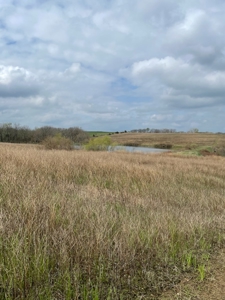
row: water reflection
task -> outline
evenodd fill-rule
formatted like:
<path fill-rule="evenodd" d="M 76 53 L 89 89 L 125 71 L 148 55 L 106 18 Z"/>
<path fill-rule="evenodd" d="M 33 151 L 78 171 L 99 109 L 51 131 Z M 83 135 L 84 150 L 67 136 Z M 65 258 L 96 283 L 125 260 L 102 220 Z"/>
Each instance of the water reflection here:
<path fill-rule="evenodd" d="M 171 150 L 165 149 L 152 148 L 144 147 L 139 147 L 123 146 L 109 146 L 108 150 L 111 151 L 121 151 L 134 152 L 151 153 L 157 153 L 168 152 Z"/>

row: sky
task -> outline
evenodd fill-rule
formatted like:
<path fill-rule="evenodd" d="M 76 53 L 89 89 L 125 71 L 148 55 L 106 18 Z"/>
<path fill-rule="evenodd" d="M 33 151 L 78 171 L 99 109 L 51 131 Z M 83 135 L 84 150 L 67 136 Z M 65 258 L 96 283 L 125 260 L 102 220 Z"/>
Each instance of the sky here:
<path fill-rule="evenodd" d="M 32 128 L 46 126 L 66 128 L 76 126 L 88 130 L 117 131 L 145 128 L 166 128 L 187 131 L 197 127 L 200 131 L 225 132 L 225 1 L 221 0 L 60 0 L 0 0 L 0 123 L 14 123 Z"/>

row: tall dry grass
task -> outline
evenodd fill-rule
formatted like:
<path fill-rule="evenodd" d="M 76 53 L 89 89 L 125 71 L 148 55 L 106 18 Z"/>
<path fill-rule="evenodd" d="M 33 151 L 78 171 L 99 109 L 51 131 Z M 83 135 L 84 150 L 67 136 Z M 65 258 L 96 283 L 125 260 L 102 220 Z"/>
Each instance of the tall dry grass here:
<path fill-rule="evenodd" d="M 192 271 L 196 276 L 201 275 L 199 270 L 204 270 L 211 253 L 224 244 L 225 215 L 225 160 L 221 157 L 181 157 L 169 154 L 154 155 L 148 154 L 114 153 L 75 151 L 47 151 L 32 147 L 0 144 L 0 299 L 156 299 L 161 292 L 179 281 L 183 272 Z"/>

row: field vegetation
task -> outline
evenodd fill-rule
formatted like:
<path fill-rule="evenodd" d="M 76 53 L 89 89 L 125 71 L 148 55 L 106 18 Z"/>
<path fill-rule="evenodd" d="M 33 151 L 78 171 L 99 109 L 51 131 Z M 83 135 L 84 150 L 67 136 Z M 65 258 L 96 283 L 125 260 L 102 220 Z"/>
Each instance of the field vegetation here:
<path fill-rule="evenodd" d="M 224 245 L 225 213 L 225 159 L 219 156 L 204 156 L 189 157 L 173 154 L 149 154 L 110 152 L 67 151 L 43 150 L 40 146 L 32 145 L 0 144 L 0 299 L 41 299 L 45 300 L 94 299 L 158 299 L 161 293 L 177 284 L 186 272 L 191 272 L 197 281 L 202 281 L 207 276 L 209 259 L 212 253 L 216 253 Z"/>
<path fill-rule="evenodd" d="M 85 145 L 85 149 L 90 151 L 107 151 L 109 147 L 113 145 L 111 138 L 108 136 L 101 136 L 94 138 L 90 139 L 88 143 Z"/>
<path fill-rule="evenodd" d="M 74 148 L 74 143 L 71 139 L 64 137 L 63 137 L 61 133 L 59 133 L 52 137 L 47 137 L 44 141 L 43 139 L 42 145 L 43 145 L 45 149 L 52 150 L 73 150 Z"/>
<path fill-rule="evenodd" d="M 225 134 L 195 133 L 125 133 L 123 134 L 113 135 L 112 138 L 113 141 L 121 145 L 132 146 L 144 146 L 149 147 L 170 149 L 178 151 L 184 151 L 187 153 L 196 155 L 197 154 L 203 154 L 212 153 L 221 155 L 225 155 Z"/>

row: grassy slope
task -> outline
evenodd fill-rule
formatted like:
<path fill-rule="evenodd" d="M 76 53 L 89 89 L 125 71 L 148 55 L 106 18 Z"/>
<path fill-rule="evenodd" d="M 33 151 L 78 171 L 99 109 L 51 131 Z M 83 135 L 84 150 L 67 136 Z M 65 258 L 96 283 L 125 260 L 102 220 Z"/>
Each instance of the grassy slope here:
<path fill-rule="evenodd" d="M 0 144 L 0 232 L 0 260 L 1 264 L 0 283 L 0 299 L 156 299 L 161 292 L 177 283 L 185 272 L 191 272 L 200 278 L 211 254 L 224 245 L 224 233 L 225 225 L 224 214 L 225 166 L 223 157 L 183 157 L 172 154 L 159 155 L 74 151 L 51 151 L 41 150 L 32 146 Z"/>
<path fill-rule="evenodd" d="M 113 141 L 121 145 L 145 146 L 154 147 L 159 147 L 163 148 L 164 146 L 171 145 L 173 150 L 196 150 L 207 149 L 211 151 L 215 148 L 225 147 L 225 134 L 215 134 L 199 133 L 195 134 L 177 133 L 166 134 L 160 133 L 154 134 L 156 133 L 127 133 L 125 134 L 112 135 Z"/>

